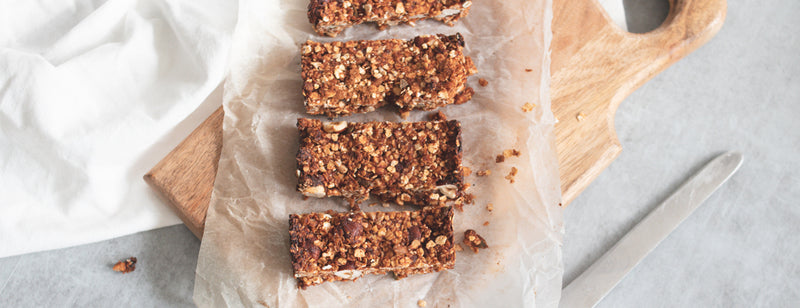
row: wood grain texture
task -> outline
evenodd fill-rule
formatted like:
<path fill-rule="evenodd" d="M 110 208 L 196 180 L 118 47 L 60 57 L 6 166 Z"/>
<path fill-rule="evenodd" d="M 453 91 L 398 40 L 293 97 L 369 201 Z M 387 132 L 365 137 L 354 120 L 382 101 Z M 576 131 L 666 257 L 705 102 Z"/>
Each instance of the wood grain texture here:
<path fill-rule="evenodd" d="M 555 127 L 563 200 L 566 205 L 576 198 L 622 151 L 614 129 L 614 115 L 621 101 L 643 84 L 675 62 L 711 39 L 722 26 L 727 8 L 725 0 L 670 0 L 670 11 L 665 21 L 659 28 L 644 34 L 634 34 L 624 31 L 616 26 L 596 1 L 556 1 L 553 5 L 554 12 L 551 73 L 551 87 L 552 109 L 559 121 Z"/>
<path fill-rule="evenodd" d="M 596 0 L 583 1 L 553 0 L 553 38 L 551 46 L 551 87 L 552 109 L 558 120 L 555 129 L 564 204 L 568 204 L 596 178 L 622 151 L 614 129 L 614 114 L 621 101 L 645 82 L 709 40 L 721 27 L 725 17 L 726 0 L 672 0 L 669 14 L 662 26 L 647 34 L 631 34 L 616 27 Z M 223 112 L 221 106 L 146 175 L 145 179 L 151 186 L 162 194 L 193 233 L 201 237 L 217 167 L 222 141 L 222 124 Z M 585 115 L 579 121 L 578 115 Z"/>
<path fill-rule="evenodd" d="M 217 170 L 222 144 L 222 123 L 224 114 L 221 106 L 164 158 L 144 176 L 144 180 L 164 197 L 168 203 L 176 212 L 184 223 L 197 237 L 202 238 L 206 215 Z"/>

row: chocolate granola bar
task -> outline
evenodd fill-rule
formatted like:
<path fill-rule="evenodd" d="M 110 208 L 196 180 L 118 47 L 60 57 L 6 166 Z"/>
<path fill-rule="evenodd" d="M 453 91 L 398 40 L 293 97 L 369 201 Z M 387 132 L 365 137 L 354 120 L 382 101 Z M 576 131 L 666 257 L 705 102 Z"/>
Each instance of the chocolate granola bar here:
<path fill-rule="evenodd" d="M 298 190 L 307 196 L 318 197 L 343 196 L 354 204 L 367 198 L 371 194 L 383 201 L 424 206 L 441 205 L 449 201 L 462 198 L 465 188 L 461 167 L 462 154 L 460 135 L 460 123 L 456 121 L 405 122 L 401 123 L 387 122 L 324 122 L 317 120 L 300 118 L 297 123 L 300 136 L 300 145 L 297 156 Z"/>
<path fill-rule="evenodd" d="M 431 18 L 441 21 L 451 26 L 459 19 L 467 15 L 472 4 L 471 0 L 385 0 L 381 1 L 373 0 L 311 0 L 308 7 L 308 18 L 317 33 L 334 37 L 348 27 L 366 22 L 375 22 L 381 29 L 401 23 L 407 23 L 413 25 L 415 21 Z"/>
<path fill-rule="evenodd" d="M 414 109 L 431 110 L 450 104 L 460 104 L 470 100 L 475 90 L 466 85 L 467 78 L 477 72 L 471 58 L 463 55 L 464 41 L 460 34 L 448 36 L 440 35 L 419 36 L 410 40 L 391 39 L 387 40 L 335 42 L 325 43 L 309 41 L 302 45 L 301 76 L 304 82 L 303 88 L 304 102 L 307 112 L 314 115 L 323 114 L 332 117 L 373 111 L 387 103 L 396 105 L 404 112 Z"/>
<path fill-rule="evenodd" d="M 315 213 L 289 216 L 290 251 L 294 275 L 301 289 L 328 281 L 355 280 L 367 274 L 385 274 L 391 271 L 397 279 L 413 274 L 429 273 L 453 268 L 455 261 L 452 220 L 453 214 L 453 207 L 438 207 L 418 211 L 396 212 L 385 212 Z"/>

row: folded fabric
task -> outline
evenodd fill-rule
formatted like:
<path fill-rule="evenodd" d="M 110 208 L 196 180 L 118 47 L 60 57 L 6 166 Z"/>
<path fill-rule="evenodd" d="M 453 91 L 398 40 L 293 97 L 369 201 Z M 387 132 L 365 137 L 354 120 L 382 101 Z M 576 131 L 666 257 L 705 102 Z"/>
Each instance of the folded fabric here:
<path fill-rule="evenodd" d="M 175 145 L 161 142 L 183 120 L 199 106 L 224 77 L 238 10 L 236 0 L 185 0 L 163 1 L 109 0 L 61 0 L 57 1 L 22 1 L 0 7 L 0 244 L 0 257 L 82 244 L 174 224 L 181 222 L 143 182 L 142 176 Z"/>

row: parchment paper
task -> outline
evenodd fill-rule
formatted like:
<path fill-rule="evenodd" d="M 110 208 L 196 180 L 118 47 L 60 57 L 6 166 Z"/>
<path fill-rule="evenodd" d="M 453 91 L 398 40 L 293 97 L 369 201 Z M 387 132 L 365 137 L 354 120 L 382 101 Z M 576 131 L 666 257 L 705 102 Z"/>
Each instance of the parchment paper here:
<path fill-rule="evenodd" d="M 469 15 L 451 27 L 435 21 L 418 22 L 416 27 L 400 26 L 381 32 L 370 24 L 350 28 L 334 40 L 408 38 L 423 34 L 462 32 L 467 45 L 465 53 L 473 58 L 479 71 L 469 82 L 477 91 L 470 103 L 442 108 L 448 118 L 462 121 L 464 164 L 474 171 L 467 179 L 477 200 L 455 216 L 456 241 L 460 242 L 466 229 L 473 228 L 486 239 L 490 247 L 475 254 L 467 249 L 457 253 L 456 269 L 395 280 L 389 275 L 366 276 L 355 282 L 333 282 L 298 290 L 292 275 L 288 244 L 288 214 L 330 210 L 347 211 L 346 201 L 338 198 L 304 200 L 296 190 L 295 159 L 298 141 L 296 118 L 306 116 L 302 104 L 299 45 L 307 39 L 331 41 L 315 34 L 306 18 L 307 0 L 242 1 L 232 54 L 230 75 L 225 83 L 223 148 L 198 262 L 194 299 L 199 306 L 291 306 L 414 307 L 423 298 L 429 307 L 534 306 L 556 307 L 559 298 L 562 274 L 561 249 L 563 231 L 559 184 L 553 134 L 554 117 L 550 111 L 549 91 L 549 56 L 551 0 L 475 1 Z M 341 118 L 348 121 L 384 120 L 402 121 L 390 107 L 377 112 Z M 495 164 L 494 157 L 505 149 L 519 149 L 523 155 Z M 425 120 L 430 112 L 412 112 L 409 121 Z M 504 178 L 512 167 L 519 169 L 513 184 Z M 532 112 L 523 113 L 521 107 L 527 101 L 537 106 Z M 489 177 L 476 177 L 475 171 L 486 169 L 493 171 Z M 381 206 L 367 207 L 365 202 L 361 207 L 367 211 L 390 210 Z M 489 83 L 486 87 L 478 86 L 478 78 L 485 78 Z M 493 204 L 493 212 L 486 211 L 487 203 Z"/>

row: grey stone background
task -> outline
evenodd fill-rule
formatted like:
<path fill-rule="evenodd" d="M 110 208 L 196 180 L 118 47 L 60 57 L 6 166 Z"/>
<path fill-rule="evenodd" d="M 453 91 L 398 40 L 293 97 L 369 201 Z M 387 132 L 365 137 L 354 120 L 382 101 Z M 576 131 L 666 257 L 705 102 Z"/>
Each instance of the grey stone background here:
<path fill-rule="evenodd" d="M 760 1 L 729 1 L 727 19 L 718 36 L 650 81 L 623 102 L 616 116 L 616 128 L 624 151 L 610 167 L 565 210 L 566 235 L 563 250 L 565 269 L 564 284 L 568 284 L 703 164 L 716 155 L 732 149 L 743 153 L 746 161 L 738 173 L 659 246 L 600 303 L 599 307 L 800 307 L 800 77 L 800 2 L 794 0 Z M 190 306 L 199 241 L 184 226 L 179 225 L 76 247 L 0 259 L 0 307 L 73 306 Z M 665 18 L 668 7 L 665 0 L 624 0 L 630 31 L 647 33 Z M 123 275 L 109 270 L 114 261 L 135 255 L 140 260 L 134 273 Z M 213 108 L 205 114 L 195 115 L 196 126 Z"/>

